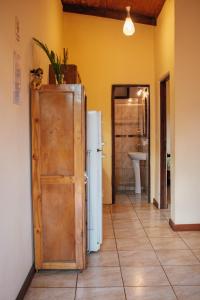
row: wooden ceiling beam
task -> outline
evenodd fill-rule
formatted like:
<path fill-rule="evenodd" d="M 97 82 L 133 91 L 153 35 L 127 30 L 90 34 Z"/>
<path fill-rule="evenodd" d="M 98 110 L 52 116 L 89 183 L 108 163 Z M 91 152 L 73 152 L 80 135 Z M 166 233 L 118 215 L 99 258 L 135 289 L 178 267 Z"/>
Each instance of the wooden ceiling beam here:
<path fill-rule="evenodd" d="M 114 19 L 121 20 L 125 20 L 126 16 L 126 12 L 122 11 L 98 7 L 100 8 L 74 4 L 69 4 L 63 3 L 63 11 L 65 12 L 69 12 L 81 14 L 96 16 L 101 17 Z M 131 16 L 133 18 L 134 22 L 144 24 L 156 26 L 156 18 L 154 17 L 147 16 L 134 13 L 132 13 Z"/>

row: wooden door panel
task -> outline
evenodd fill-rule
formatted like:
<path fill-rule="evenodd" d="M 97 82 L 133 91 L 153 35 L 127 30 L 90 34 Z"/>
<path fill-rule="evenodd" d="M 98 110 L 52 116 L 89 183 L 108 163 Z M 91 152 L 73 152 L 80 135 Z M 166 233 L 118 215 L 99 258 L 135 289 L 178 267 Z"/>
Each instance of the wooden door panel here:
<path fill-rule="evenodd" d="M 85 266 L 85 257 L 86 253 L 85 244 L 85 187 L 84 183 L 85 159 L 85 139 L 84 100 L 84 95 L 82 85 L 44 85 L 41 89 L 32 91 L 32 182 L 34 230 L 35 246 L 35 263 L 36 269 L 83 269 Z"/>
<path fill-rule="evenodd" d="M 40 94 L 40 126 L 41 142 L 40 146 L 41 160 L 41 175 L 73 175 L 74 173 L 74 104 L 73 93 L 65 93 L 45 92 Z"/>
<path fill-rule="evenodd" d="M 76 256 L 75 249 L 75 203 L 71 200 L 74 199 L 74 184 L 68 184 L 66 185 L 62 184 L 45 184 L 41 186 L 42 196 L 42 221 L 43 243 L 43 262 L 54 262 L 75 261 Z"/>

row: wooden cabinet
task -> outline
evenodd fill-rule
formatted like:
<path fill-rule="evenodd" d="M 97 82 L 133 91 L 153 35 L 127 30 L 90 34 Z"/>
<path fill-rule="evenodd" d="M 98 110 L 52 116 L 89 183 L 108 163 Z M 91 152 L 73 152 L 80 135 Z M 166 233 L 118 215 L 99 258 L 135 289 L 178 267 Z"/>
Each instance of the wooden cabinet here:
<path fill-rule="evenodd" d="M 85 163 L 85 99 L 83 86 L 78 84 L 74 85 L 62 84 L 64 85 L 45 85 L 39 90 L 32 90 L 31 104 L 32 118 L 32 188 L 33 208 L 35 251 L 35 263 L 36 269 L 84 269 L 85 265 L 85 257 L 86 253 L 85 248 L 85 185 L 84 181 Z"/>

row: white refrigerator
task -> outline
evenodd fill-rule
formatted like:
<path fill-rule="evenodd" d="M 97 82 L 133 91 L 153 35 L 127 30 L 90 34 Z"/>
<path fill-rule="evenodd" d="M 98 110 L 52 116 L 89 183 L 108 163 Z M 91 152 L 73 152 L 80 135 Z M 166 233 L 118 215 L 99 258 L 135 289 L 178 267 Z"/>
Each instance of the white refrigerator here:
<path fill-rule="evenodd" d="M 103 147 L 102 138 L 102 129 L 101 112 L 95 111 L 88 111 L 87 114 L 87 174 L 88 178 L 87 191 L 87 246 L 88 252 L 95 252 L 99 250 L 102 242 L 102 145 Z"/>

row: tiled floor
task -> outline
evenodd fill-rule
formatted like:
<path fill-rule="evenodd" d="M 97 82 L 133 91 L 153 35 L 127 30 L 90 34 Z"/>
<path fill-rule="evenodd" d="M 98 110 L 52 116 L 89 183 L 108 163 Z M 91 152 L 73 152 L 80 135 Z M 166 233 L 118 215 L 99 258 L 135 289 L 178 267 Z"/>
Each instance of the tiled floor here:
<path fill-rule="evenodd" d="M 172 300 L 176 299 L 183 300 L 200 300 L 200 232 L 183 232 L 177 233 L 172 231 L 168 224 L 169 211 L 165 210 L 158 210 L 151 205 L 144 201 L 140 201 L 131 196 L 119 195 L 114 206 L 104 206 L 104 241 L 100 252 L 91 254 L 88 260 L 88 268 L 83 273 L 62 271 L 40 272 L 36 274 L 34 278 L 27 294 L 25 300 L 116 300 Z"/>

